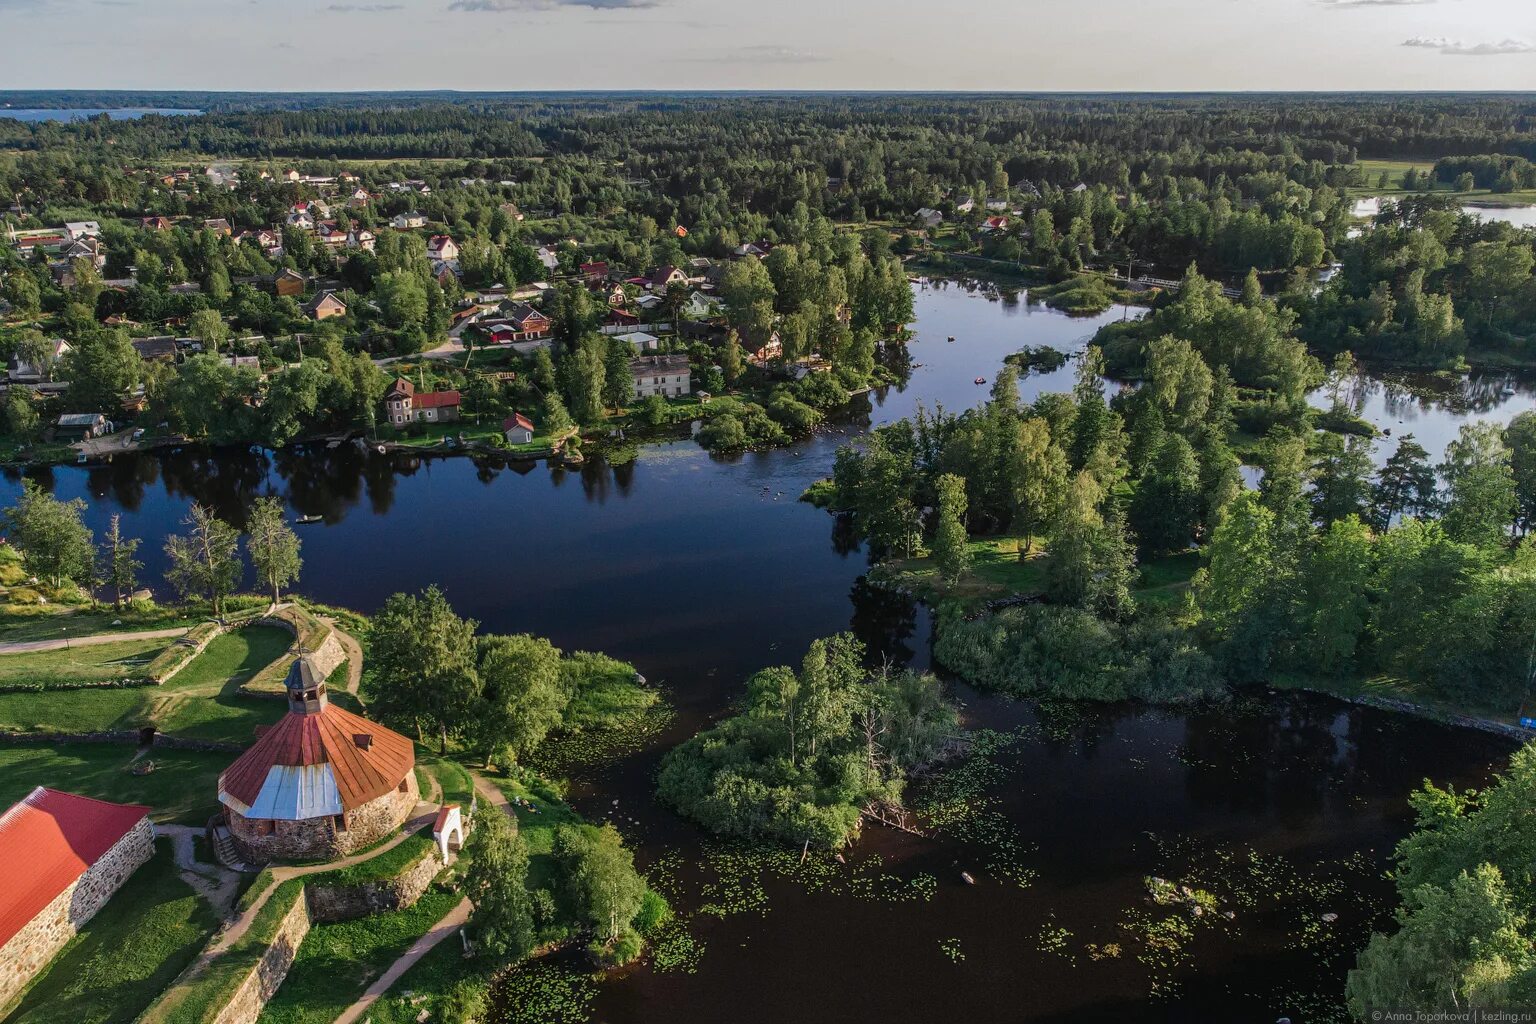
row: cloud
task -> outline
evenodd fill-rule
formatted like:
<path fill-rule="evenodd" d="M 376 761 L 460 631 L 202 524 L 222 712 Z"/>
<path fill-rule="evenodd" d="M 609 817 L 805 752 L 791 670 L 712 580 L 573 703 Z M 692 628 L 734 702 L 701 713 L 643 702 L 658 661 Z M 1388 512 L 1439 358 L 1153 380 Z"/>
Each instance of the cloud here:
<path fill-rule="evenodd" d="M 1536 53 L 1536 44 L 1524 39 L 1507 38 L 1496 42 L 1469 43 L 1445 37 L 1426 37 L 1420 36 L 1405 40 L 1401 45 L 1416 48 L 1434 49 L 1445 55 L 1484 56 Z"/>
<path fill-rule="evenodd" d="M 1316 0 L 1320 6 L 1337 9 L 1403 6 L 1416 6 L 1432 4 L 1439 0 Z"/>
<path fill-rule="evenodd" d="M 659 6 L 661 0 L 453 0 L 447 7 L 451 11 L 485 13 L 495 13 L 519 11 L 546 10 L 563 7 L 574 7 L 599 10 L 643 9 Z"/>
<path fill-rule="evenodd" d="M 803 64 L 824 62 L 832 59 L 825 55 L 778 45 L 761 44 L 739 47 L 711 54 L 682 58 L 687 61 L 709 63 Z"/>
<path fill-rule="evenodd" d="M 352 13 L 377 13 L 395 11 L 404 9 L 404 5 L 399 3 L 332 3 L 326 9 L 333 12 Z"/>

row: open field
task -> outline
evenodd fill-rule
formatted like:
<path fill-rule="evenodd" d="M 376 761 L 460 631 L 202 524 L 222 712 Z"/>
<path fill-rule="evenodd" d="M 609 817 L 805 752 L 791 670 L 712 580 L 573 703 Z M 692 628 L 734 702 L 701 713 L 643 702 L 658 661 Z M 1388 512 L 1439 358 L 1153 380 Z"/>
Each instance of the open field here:
<path fill-rule="evenodd" d="M 170 642 L 165 639 L 137 639 L 20 654 L 0 654 L 0 686 L 45 681 L 52 683 L 99 683 L 121 678 L 131 678 L 141 674 L 143 669 Z"/>
<path fill-rule="evenodd" d="M 234 754 L 182 750 L 154 749 L 145 756 L 155 764 L 155 770 L 145 775 L 132 775 L 128 769 L 138 752 L 130 745 L 113 743 L 75 743 L 59 744 L 31 741 L 0 743 L 0 806 L 10 806 L 38 785 L 49 786 L 100 799 L 126 803 L 140 803 L 154 807 L 153 820 L 201 825 L 216 808 L 217 775 L 233 760 Z"/>
<path fill-rule="evenodd" d="M 1366 173 L 1366 185 L 1352 186 L 1348 191 L 1351 196 L 1401 196 L 1407 194 L 1402 187 L 1403 175 L 1412 168 L 1423 174 L 1433 173 L 1434 159 L 1397 160 L 1359 159 L 1354 166 L 1361 168 Z M 1507 193 L 1495 193 L 1486 189 L 1475 189 L 1464 192 L 1456 191 L 1445 185 L 1437 185 L 1432 191 L 1465 202 L 1491 206 L 1515 206 L 1536 204 L 1536 190 L 1523 190 Z M 1384 190 L 1378 183 L 1383 172 L 1387 175 L 1387 186 Z"/>
<path fill-rule="evenodd" d="M 163 686 L 36 691 L 0 694 L 0 728 L 18 731 L 65 733 L 129 730 L 152 726 L 164 732 L 189 737 L 245 743 L 252 738 L 255 726 L 276 721 L 285 710 L 281 700 L 240 695 L 239 684 L 284 654 L 292 642 L 291 635 L 277 627 L 253 626 L 217 636 L 199 656 Z M 33 663 L 52 664 L 64 656 L 97 656 L 97 652 L 114 650 L 117 646 L 110 644 L 71 650 L 0 656 L 0 667 L 10 658 L 18 661 L 8 671 L 20 672 Z"/>

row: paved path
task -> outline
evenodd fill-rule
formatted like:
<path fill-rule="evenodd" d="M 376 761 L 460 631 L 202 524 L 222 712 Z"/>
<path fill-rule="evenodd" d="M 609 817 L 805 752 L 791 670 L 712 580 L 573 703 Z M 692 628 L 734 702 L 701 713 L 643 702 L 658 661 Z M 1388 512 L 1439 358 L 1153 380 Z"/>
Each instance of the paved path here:
<path fill-rule="evenodd" d="M 41 640 L 0 643 L 0 655 L 29 653 L 138 640 L 179 638 L 191 627 L 172 627 L 163 629 L 129 632 L 100 633 L 83 636 Z"/>
<path fill-rule="evenodd" d="M 426 934 L 422 936 L 376 980 L 370 985 L 361 997 L 336 1018 L 335 1024 L 354 1024 L 413 966 L 437 946 L 451 937 L 468 921 L 471 908 L 468 898 L 462 900 Z M 470 772 L 475 789 L 482 802 L 501 809 L 515 825 L 517 820 L 510 803 L 499 789 L 479 774 Z"/>

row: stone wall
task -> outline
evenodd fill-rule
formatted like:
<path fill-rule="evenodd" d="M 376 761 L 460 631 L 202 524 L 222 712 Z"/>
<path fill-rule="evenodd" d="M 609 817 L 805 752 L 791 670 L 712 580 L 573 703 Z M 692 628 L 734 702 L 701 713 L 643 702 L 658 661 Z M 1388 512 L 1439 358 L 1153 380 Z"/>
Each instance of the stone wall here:
<path fill-rule="evenodd" d="M 0 1006 L 8 1004 L 53 957 L 107 902 L 129 877 L 153 855 L 154 830 L 146 817 L 28 923 L 0 949 Z"/>
<path fill-rule="evenodd" d="M 417 784 L 413 770 L 405 778 L 405 791 L 393 790 L 345 814 L 345 829 L 338 830 L 334 818 L 329 816 L 297 821 L 277 821 L 265 822 L 247 818 L 230 809 L 226 810 L 226 820 L 237 849 L 246 863 L 262 863 L 272 860 L 298 860 L 331 859 L 348 855 L 371 846 L 398 829 L 408 819 L 418 799 Z"/>
<path fill-rule="evenodd" d="M 444 866 L 440 859 L 437 847 L 433 845 L 396 877 L 348 885 L 327 885 L 317 881 L 307 882 L 306 889 L 312 921 L 320 922 L 338 922 L 408 908 L 415 904 Z"/>
<path fill-rule="evenodd" d="M 254 1024 L 267 1002 L 276 992 L 285 978 L 311 925 L 306 899 L 301 896 L 281 922 L 273 941 L 224 1007 L 213 1020 L 212 1024 Z"/>

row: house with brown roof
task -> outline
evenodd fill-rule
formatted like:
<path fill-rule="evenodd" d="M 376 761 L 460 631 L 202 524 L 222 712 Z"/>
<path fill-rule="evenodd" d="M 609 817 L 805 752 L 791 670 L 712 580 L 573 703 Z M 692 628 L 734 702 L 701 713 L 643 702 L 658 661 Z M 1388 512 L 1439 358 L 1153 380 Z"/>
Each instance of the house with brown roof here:
<path fill-rule="evenodd" d="M 459 259 L 460 249 L 450 235 L 434 235 L 429 240 L 427 246 L 427 255 L 430 260 L 453 261 Z"/>
<path fill-rule="evenodd" d="M 147 806 L 115 804 L 39 786 L 0 817 L 0 943 L 0 1007 L 10 1003 L 153 853 L 154 833 Z"/>
<path fill-rule="evenodd" d="M 328 289 L 322 291 L 309 303 L 305 307 L 305 312 L 317 321 L 323 320 L 333 317 L 346 315 L 348 308 L 346 304 L 334 291 Z"/>
<path fill-rule="evenodd" d="M 676 266 L 663 266 L 655 269 L 646 279 L 646 285 L 651 291 L 661 294 L 665 294 L 669 287 L 674 284 L 688 285 L 689 280 L 686 274 Z"/>
<path fill-rule="evenodd" d="M 275 295 L 292 297 L 301 295 L 305 290 L 307 283 L 305 276 L 298 271 L 291 268 L 284 268 L 275 274 L 273 280 L 273 287 Z"/>
<path fill-rule="evenodd" d="M 146 216 L 141 219 L 141 227 L 150 230 L 168 230 L 172 228 L 172 223 L 169 218 L 162 216 Z"/>
<path fill-rule="evenodd" d="M 456 422 L 460 417 L 462 399 L 459 391 L 453 390 L 434 392 L 417 392 L 414 385 L 406 378 L 398 378 L 386 393 L 383 399 L 388 421 L 397 428 L 413 423 Z"/>

